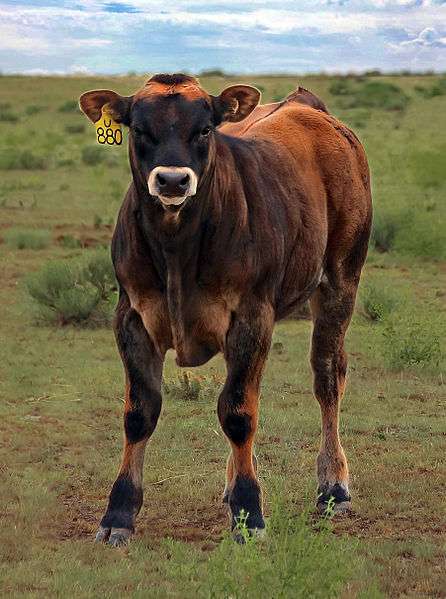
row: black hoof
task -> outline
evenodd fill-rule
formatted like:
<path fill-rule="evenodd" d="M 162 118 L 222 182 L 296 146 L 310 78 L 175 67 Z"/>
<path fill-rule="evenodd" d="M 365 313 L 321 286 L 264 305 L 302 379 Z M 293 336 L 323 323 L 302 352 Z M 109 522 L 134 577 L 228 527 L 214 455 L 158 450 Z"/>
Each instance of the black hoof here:
<path fill-rule="evenodd" d="M 95 539 L 95 543 L 106 543 L 114 547 L 119 547 L 127 545 L 134 531 L 126 528 L 112 528 L 100 526 L 97 532 Z"/>
<path fill-rule="evenodd" d="M 318 489 L 317 510 L 321 513 L 325 513 L 330 505 L 332 513 L 337 514 L 346 513 L 351 511 L 351 498 L 347 486 L 342 483 L 337 483 L 330 487 L 327 485 Z"/>
<path fill-rule="evenodd" d="M 233 531 L 233 538 L 236 543 L 243 545 L 249 540 L 247 539 L 263 540 L 265 539 L 266 533 L 265 528 L 253 528 L 255 529 L 248 528 L 243 531 L 236 527 Z"/>

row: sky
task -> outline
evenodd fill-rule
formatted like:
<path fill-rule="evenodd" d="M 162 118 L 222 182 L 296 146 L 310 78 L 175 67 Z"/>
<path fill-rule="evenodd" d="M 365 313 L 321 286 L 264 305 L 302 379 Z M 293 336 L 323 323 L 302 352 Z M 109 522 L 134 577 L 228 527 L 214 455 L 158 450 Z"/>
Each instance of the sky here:
<path fill-rule="evenodd" d="M 178 0 L 170 1 L 138 0 L 112 1 L 90 0 L 0 0 L 0 72 L 34 74 L 186 72 L 194 73 L 215 68 L 231 73 L 272 73 L 345 72 L 378 69 L 385 71 L 409 70 L 416 71 L 433 70 L 446 72 L 446 0 Z"/>

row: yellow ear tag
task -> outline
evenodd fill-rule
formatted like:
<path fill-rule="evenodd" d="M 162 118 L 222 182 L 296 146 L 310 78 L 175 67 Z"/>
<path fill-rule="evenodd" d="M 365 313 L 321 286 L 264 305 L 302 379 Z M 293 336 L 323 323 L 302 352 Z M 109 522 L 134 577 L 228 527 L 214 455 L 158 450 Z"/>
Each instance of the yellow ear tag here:
<path fill-rule="evenodd" d="M 122 141 L 122 134 L 121 125 L 113 120 L 112 116 L 107 111 L 105 105 L 102 109 L 102 114 L 100 119 L 95 123 L 97 138 L 97 142 L 102 145 L 121 145 Z"/>

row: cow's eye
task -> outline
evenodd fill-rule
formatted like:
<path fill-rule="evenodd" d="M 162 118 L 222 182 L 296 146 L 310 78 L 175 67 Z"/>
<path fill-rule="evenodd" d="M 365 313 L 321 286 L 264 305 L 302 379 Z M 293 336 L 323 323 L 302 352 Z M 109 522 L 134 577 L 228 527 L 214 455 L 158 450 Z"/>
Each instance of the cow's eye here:
<path fill-rule="evenodd" d="M 211 131 L 211 127 L 209 126 L 207 126 L 203 128 L 200 133 L 201 135 L 201 136 L 205 137 L 209 135 Z"/>
<path fill-rule="evenodd" d="M 150 132 L 145 129 L 141 129 L 140 127 L 132 127 L 133 131 L 136 137 L 149 142 L 155 145 L 157 144 L 157 140 L 152 136 Z"/>

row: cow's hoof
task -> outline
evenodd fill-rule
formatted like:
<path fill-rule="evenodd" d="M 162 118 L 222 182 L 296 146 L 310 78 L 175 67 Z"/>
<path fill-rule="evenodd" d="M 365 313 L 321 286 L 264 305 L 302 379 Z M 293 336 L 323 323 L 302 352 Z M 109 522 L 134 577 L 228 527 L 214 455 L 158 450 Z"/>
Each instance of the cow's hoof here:
<path fill-rule="evenodd" d="M 245 545 L 248 539 L 254 539 L 257 541 L 261 541 L 265 539 L 266 535 L 265 528 L 252 528 L 246 529 L 247 534 L 243 532 L 236 528 L 233 531 L 233 537 L 235 542 L 241 545 Z"/>
<path fill-rule="evenodd" d="M 352 510 L 351 501 L 341 501 L 341 502 L 333 504 L 330 510 L 330 514 L 334 515 L 338 515 L 349 514 Z M 319 514 L 324 515 L 327 513 L 328 505 L 326 502 L 319 502 L 317 505 L 317 510 Z"/>
<path fill-rule="evenodd" d="M 108 542 L 108 544 L 115 547 L 119 547 L 127 545 L 129 541 L 132 534 L 131 530 L 124 528 L 112 528 L 110 536 Z"/>
<path fill-rule="evenodd" d="M 107 543 L 112 546 L 117 547 L 123 546 L 127 544 L 132 534 L 131 530 L 124 528 L 109 528 L 100 526 L 97 532 L 95 539 L 95 543 Z"/>
<path fill-rule="evenodd" d="M 110 536 L 111 529 L 106 527 L 100 526 L 99 527 L 95 537 L 95 543 L 102 543 L 108 541 L 108 540 Z"/>

